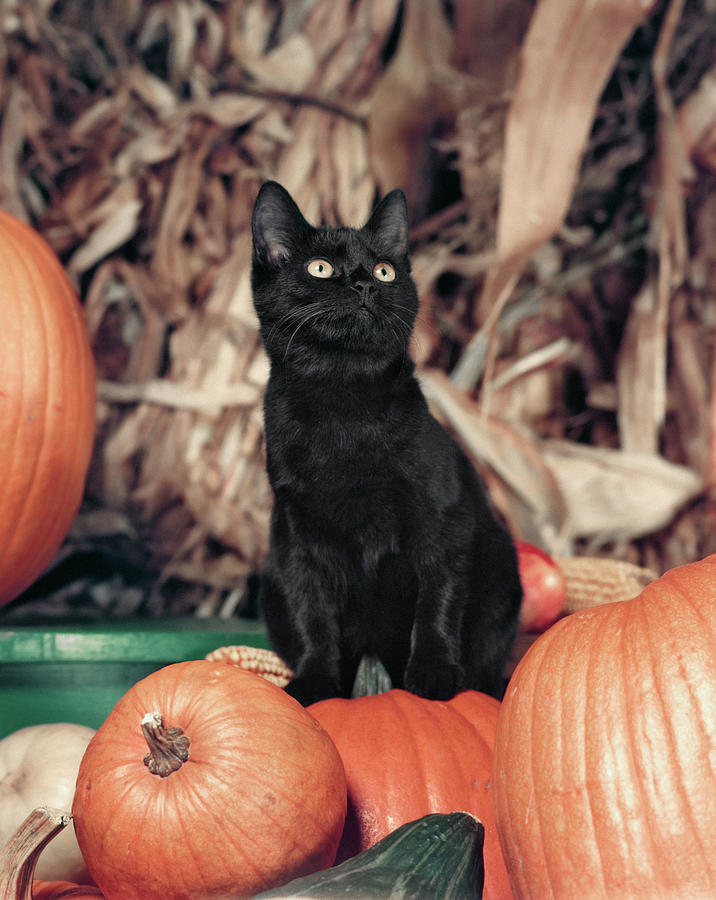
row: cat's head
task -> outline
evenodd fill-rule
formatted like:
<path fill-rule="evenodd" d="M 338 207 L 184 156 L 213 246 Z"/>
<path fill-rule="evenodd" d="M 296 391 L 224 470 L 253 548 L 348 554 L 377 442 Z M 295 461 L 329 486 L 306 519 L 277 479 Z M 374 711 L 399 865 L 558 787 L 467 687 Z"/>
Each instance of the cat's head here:
<path fill-rule="evenodd" d="M 265 182 L 257 197 L 252 220 L 253 246 L 252 288 L 263 340 L 270 357 L 286 361 L 327 359 L 334 355 L 360 358 L 367 364 L 389 363 L 398 358 L 407 359 L 411 331 L 418 307 L 417 291 L 410 275 L 407 208 L 404 194 L 397 189 L 385 196 L 362 228 L 313 226 L 308 223 L 287 191 L 276 182 Z"/>

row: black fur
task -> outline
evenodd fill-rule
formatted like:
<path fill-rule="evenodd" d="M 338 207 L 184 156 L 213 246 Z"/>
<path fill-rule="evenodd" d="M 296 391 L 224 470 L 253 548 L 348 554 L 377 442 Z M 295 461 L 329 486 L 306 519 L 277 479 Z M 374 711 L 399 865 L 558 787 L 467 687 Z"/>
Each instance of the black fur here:
<path fill-rule="evenodd" d="M 457 444 L 429 413 L 407 350 L 419 300 L 410 274 L 406 199 L 400 190 L 387 194 L 363 229 L 311 227 L 287 192 L 273 181 L 260 189 L 253 215 L 253 294 L 271 370 L 265 401 L 267 468 L 275 498 L 269 551 L 262 575 L 261 604 L 272 645 L 296 673 L 287 690 L 305 704 L 331 696 L 349 696 L 359 661 L 365 655 L 379 657 L 395 685 L 433 699 L 448 698 L 461 689 L 474 688 L 500 697 L 504 686 L 503 673 L 515 635 L 521 592 L 513 542 L 491 512 L 478 476 Z M 322 259 L 334 266 L 332 278 L 316 278 L 308 272 L 307 264 Z M 372 273 L 379 262 L 394 266 L 396 278 L 386 284 Z"/>

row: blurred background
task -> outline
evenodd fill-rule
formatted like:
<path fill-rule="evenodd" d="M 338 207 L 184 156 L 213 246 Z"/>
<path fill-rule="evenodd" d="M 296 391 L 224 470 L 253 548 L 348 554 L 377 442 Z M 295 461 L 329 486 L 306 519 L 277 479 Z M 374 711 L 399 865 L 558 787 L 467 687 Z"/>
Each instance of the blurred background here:
<path fill-rule="evenodd" d="M 95 449 L 81 512 L 49 572 L 0 613 L 6 622 L 34 615 L 97 617 L 252 614 L 256 575 L 266 550 L 271 497 L 264 469 L 261 398 L 269 369 L 259 341 L 249 286 L 251 208 L 262 180 L 276 178 L 293 194 L 309 221 L 361 226 L 382 193 L 402 186 L 411 209 L 413 266 L 422 302 L 412 350 L 432 409 L 471 454 L 513 536 L 534 542 L 556 556 L 591 555 L 627 560 L 659 571 L 716 552 L 716 366 L 716 0 L 596 0 L 588 5 L 558 0 L 5 0 L 0 5 L 0 207 L 29 222 L 45 236 L 69 272 L 83 305 L 100 381 Z"/>

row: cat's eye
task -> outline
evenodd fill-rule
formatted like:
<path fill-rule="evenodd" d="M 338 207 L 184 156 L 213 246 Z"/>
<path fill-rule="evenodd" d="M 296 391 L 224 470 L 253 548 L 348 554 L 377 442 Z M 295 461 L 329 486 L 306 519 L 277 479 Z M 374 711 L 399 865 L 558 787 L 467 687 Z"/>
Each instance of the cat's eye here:
<path fill-rule="evenodd" d="M 396 276 L 395 268 L 387 262 L 380 262 L 373 268 L 373 274 L 376 279 L 383 282 L 391 282 L 395 280 Z"/>
<path fill-rule="evenodd" d="M 331 278 L 334 272 L 334 268 L 331 263 L 324 259 L 314 259 L 307 264 L 307 270 L 309 274 L 316 278 Z"/>

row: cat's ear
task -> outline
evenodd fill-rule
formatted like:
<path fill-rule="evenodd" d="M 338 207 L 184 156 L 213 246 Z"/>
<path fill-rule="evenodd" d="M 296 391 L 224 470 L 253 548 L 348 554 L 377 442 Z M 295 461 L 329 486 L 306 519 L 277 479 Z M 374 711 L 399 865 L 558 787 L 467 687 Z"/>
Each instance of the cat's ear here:
<path fill-rule="evenodd" d="M 303 233 L 310 228 L 292 197 L 281 185 L 273 181 L 268 181 L 263 184 L 258 194 L 252 216 L 252 229 L 254 252 L 259 258 L 273 267 L 290 256 Z"/>
<path fill-rule="evenodd" d="M 376 248 L 390 258 L 402 257 L 407 256 L 409 251 L 408 228 L 408 212 L 406 198 L 402 190 L 396 189 L 386 195 L 380 202 L 373 212 L 370 219 L 364 228 L 370 232 Z"/>

